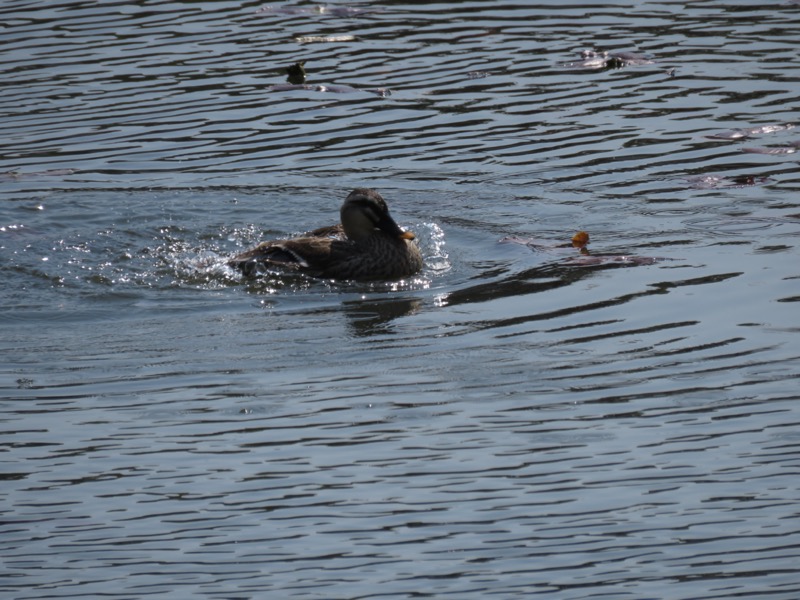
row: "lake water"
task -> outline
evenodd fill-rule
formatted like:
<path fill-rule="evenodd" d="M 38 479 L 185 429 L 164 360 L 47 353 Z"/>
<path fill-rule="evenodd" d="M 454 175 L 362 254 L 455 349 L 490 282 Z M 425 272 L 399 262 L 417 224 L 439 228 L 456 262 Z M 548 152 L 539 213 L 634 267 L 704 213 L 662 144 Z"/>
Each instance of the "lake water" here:
<path fill-rule="evenodd" d="M 0 7 L 0 421 L 1 596 L 8 598 L 204 598 L 401 599 L 412 598 L 707 599 L 800 598 L 800 129 L 794 129 L 800 104 L 800 5 L 796 2 L 378 2 L 330 5 L 242 2 L 38 2 L 7 0 Z M 358 186 L 378 188 L 400 224 L 416 232 L 426 259 L 425 271 L 408 281 L 370 284 L 312 280 L 279 274 L 246 281 L 225 267 L 225 258 L 258 242 L 336 222 L 341 199 Z M 618 68 L 579 68 L 581 49 L 639 53 L 644 59 Z M 286 88 L 286 66 L 306 60 L 307 88 Z M 591 235 L 587 256 L 568 245 L 579 229 Z"/>

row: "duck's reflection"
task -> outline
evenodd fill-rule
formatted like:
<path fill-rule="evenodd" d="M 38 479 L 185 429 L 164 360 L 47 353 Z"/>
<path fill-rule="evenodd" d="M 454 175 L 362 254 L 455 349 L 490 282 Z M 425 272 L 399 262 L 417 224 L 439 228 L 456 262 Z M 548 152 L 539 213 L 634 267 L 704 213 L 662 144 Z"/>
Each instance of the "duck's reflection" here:
<path fill-rule="evenodd" d="M 402 298 L 375 298 L 347 301 L 343 303 L 343 308 L 348 318 L 347 322 L 348 328 L 353 336 L 360 337 L 387 334 L 391 332 L 393 323 L 396 319 L 417 313 L 425 303 L 424 298 L 410 297 Z"/>

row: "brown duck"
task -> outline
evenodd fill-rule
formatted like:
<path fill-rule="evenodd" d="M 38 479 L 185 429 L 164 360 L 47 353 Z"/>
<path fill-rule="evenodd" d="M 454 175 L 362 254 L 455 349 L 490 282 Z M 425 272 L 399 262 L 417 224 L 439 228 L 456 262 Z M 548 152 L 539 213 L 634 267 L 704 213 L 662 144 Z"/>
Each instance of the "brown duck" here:
<path fill-rule="evenodd" d="M 340 210 L 341 224 L 317 229 L 296 238 L 263 242 L 257 246 L 232 258 L 227 265 L 240 270 L 245 276 L 253 276 L 270 269 L 279 268 L 301 272 L 317 277 L 359 281 L 400 279 L 411 276 L 421 270 L 423 263 L 422 256 L 413 233 L 401 229 L 390 215 L 385 201 L 377 191 L 359 187 L 348 195 Z"/>

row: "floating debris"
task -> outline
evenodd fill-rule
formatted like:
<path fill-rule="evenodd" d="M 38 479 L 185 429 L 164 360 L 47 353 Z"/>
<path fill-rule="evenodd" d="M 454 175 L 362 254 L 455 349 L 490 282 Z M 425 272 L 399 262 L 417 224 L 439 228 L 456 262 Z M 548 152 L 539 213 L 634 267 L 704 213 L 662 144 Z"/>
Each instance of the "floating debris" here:
<path fill-rule="evenodd" d="M 526 246 L 535 250 L 561 254 L 569 252 L 570 256 L 564 259 L 566 264 L 578 266 L 619 265 L 650 265 L 662 262 L 681 259 L 661 257 L 613 254 L 591 254 L 588 248 L 589 234 L 584 231 L 580 231 L 571 237 L 570 243 L 563 243 L 512 236 L 502 238 L 499 242 L 514 243 Z M 573 255 L 576 248 L 580 256 Z"/>
<path fill-rule="evenodd" d="M 761 126 L 728 130 L 705 136 L 707 139 L 714 139 L 733 140 L 747 138 L 753 136 L 766 134 L 793 129 L 796 126 L 792 124 L 772 124 Z"/>
<path fill-rule="evenodd" d="M 16 381 L 18 389 L 30 389 L 34 387 L 34 380 L 29 378 L 18 378 Z"/>
<path fill-rule="evenodd" d="M 690 183 L 690 187 L 697 189 L 730 188 L 739 188 L 766 184 L 773 180 L 767 176 L 744 175 L 733 176 L 731 177 L 712 175 L 699 175 L 687 178 Z"/>
<path fill-rule="evenodd" d="M 301 90 L 320 92 L 339 93 L 350 93 L 361 92 L 370 93 L 382 97 L 387 97 L 391 95 L 391 91 L 387 88 L 355 88 L 351 86 L 343 85 L 302 84 L 279 84 L 270 86 L 269 90 L 277 92 Z"/>
<path fill-rule="evenodd" d="M 0 173 L 0 181 L 14 181 L 28 179 L 33 179 L 43 177 L 62 177 L 71 175 L 75 173 L 76 169 L 52 169 L 50 170 L 24 173 L 19 171 L 12 170 L 4 173 Z"/>
<path fill-rule="evenodd" d="M 341 35 L 319 36 L 302 36 L 298 35 L 293 38 L 299 43 L 331 43 L 355 41 L 356 37 L 352 35 Z"/>
<path fill-rule="evenodd" d="M 597 51 L 589 49 L 585 49 L 580 52 L 581 60 L 571 62 L 561 63 L 561 66 L 576 69 L 589 69 L 593 70 L 608 69 L 618 69 L 627 66 L 634 66 L 652 64 L 655 62 L 643 54 L 628 52 L 617 52 Z"/>
<path fill-rule="evenodd" d="M 583 256 L 569 258 L 566 262 L 573 265 L 580 266 L 591 266 L 615 264 L 636 266 L 647 265 L 652 265 L 661 262 L 679 260 L 665 257 L 655 257 L 631 255 L 581 255 Z"/>
<path fill-rule="evenodd" d="M 792 154 L 797 152 L 800 147 L 800 141 L 795 141 L 786 146 L 762 147 L 746 147 L 742 148 L 743 152 L 758 154 L 775 155 Z"/>
<path fill-rule="evenodd" d="M 589 234 L 584 231 L 579 231 L 572 236 L 568 243 L 558 241 L 533 238 L 524 238 L 516 236 L 508 236 L 500 239 L 499 243 L 513 243 L 527 246 L 539 250 L 546 251 L 571 252 L 576 248 L 581 252 L 588 252 L 587 248 L 589 241 Z"/>
<path fill-rule="evenodd" d="M 341 6 L 335 6 L 319 5 L 311 7 L 291 6 L 276 6 L 268 5 L 257 10 L 255 14 L 272 14 L 295 15 L 328 15 L 336 17 L 355 17 L 382 11 L 380 9 L 370 8 L 364 8 Z"/>

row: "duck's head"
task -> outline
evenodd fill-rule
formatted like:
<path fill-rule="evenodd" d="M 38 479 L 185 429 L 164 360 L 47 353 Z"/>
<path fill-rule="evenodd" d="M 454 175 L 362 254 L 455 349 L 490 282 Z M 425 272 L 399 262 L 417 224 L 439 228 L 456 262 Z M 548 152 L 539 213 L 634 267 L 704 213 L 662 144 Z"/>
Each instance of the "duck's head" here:
<path fill-rule="evenodd" d="M 354 241 L 362 240 L 374 234 L 376 229 L 382 231 L 391 236 L 400 239 L 410 240 L 416 238 L 412 232 L 402 230 L 391 217 L 385 201 L 377 191 L 364 188 L 357 188 L 350 193 L 345 200 L 340 210 L 341 222 L 347 237 Z"/>

